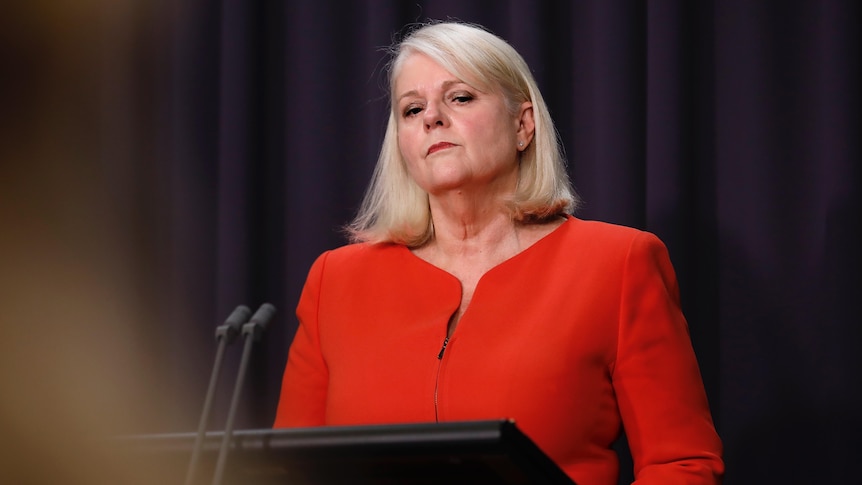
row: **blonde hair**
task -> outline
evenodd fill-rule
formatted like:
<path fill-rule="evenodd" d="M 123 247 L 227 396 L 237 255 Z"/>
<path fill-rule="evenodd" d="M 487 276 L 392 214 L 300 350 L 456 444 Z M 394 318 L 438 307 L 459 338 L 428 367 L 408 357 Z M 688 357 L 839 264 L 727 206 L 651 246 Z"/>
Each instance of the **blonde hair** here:
<path fill-rule="evenodd" d="M 578 201 L 568 177 L 561 143 L 548 110 L 528 66 L 520 54 L 504 40 L 477 25 L 455 22 L 434 22 L 420 25 L 388 50 L 392 58 L 388 66 L 390 114 L 380 154 L 369 186 L 357 215 L 345 229 L 353 242 L 392 242 L 414 247 L 421 246 L 433 236 L 433 227 L 427 193 L 416 184 L 409 175 L 398 145 L 396 107 L 393 102 L 395 80 L 405 59 L 412 54 L 424 54 L 455 76 L 481 89 L 500 92 L 506 101 L 509 111 L 514 115 L 525 100 L 532 103 L 535 126 L 534 139 L 521 154 L 518 185 L 507 205 L 513 220 L 524 223 L 539 222 L 574 211 Z"/>

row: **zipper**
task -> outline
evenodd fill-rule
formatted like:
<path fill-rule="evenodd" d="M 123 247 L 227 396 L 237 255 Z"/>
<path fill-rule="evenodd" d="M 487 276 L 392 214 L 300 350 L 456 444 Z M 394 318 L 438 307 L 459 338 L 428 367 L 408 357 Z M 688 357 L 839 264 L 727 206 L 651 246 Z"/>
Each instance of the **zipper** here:
<path fill-rule="evenodd" d="M 447 336 L 444 341 L 441 349 L 437 356 L 438 360 L 442 360 L 443 355 L 445 351 L 449 341 L 449 337 Z"/>
<path fill-rule="evenodd" d="M 435 382 L 434 399 L 435 418 L 435 422 L 439 422 L 438 399 L 439 385 L 440 375 L 442 364 L 442 359 L 447 346 L 449 341 L 449 337 L 447 336 L 444 341 L 442 347 L 439 352 L 437 356 L 438 361 L 438 367 L 437 374 Z"/>

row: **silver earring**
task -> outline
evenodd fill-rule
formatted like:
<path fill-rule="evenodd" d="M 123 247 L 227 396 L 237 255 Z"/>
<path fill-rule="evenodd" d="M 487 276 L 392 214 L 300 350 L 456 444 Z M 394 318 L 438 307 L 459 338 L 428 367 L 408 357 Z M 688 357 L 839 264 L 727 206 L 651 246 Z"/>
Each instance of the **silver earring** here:
<path fill-rule="evenodd" d="M 523 147 L 524 146 L 524 142 L 523 141 L 519 141 L 518 145 L 519 147 Z"/>

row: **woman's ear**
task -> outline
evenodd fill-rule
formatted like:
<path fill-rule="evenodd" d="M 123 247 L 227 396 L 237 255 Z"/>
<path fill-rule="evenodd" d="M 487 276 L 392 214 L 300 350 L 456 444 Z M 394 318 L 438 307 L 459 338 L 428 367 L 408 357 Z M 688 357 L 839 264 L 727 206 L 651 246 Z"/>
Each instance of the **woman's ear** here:
<path fill-rule="evenodd" d="M 535 129 L 535 123 L 532 103 L 529 101 L 525 101 L 520 105 L 518 119 L 518 129 L 516 134 L 518 142 L 518 150 L 523 151 L 532 141 Z"/>

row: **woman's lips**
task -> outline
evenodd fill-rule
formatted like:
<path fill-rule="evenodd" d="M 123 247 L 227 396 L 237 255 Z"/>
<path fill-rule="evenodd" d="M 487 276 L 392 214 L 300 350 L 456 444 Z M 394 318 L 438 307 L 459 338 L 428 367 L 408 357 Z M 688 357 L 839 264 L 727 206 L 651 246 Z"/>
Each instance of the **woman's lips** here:
<path fill-rule="evenodd" d="M 455 146 L 454 144 L 447 142 L 440 142 L 431 146 L 428 150 L 427 155 L 429 155 L 435 152 L 446 149 L 447 148 Z"/>

